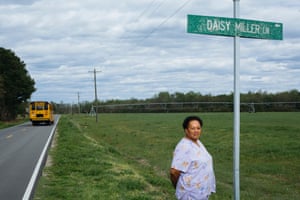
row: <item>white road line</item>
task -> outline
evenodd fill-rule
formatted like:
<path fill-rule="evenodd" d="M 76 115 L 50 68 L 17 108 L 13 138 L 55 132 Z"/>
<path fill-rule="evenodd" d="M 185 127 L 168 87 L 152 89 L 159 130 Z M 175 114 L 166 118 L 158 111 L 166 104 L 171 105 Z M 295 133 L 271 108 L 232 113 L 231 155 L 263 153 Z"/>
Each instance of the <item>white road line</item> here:
<path fill-rule="evenodd" d="M 32 196 L 30 195 L 33 195 L 33 191 L 37 180 L 38 180 L 39 174 L 42 167 L 43 162 L 47 153 L 48 147 L 50 146 L 51 142 L 52 139 L 55 132 L 58 121 L 60 116 L 59 115 L 58 118 L 55 123 L 53 128 L 49 136 L 46 144 L 35 167 L 34 171 L 27 187 L 22 199 L 24 200 L 28 200 L 31 199 Z"/>

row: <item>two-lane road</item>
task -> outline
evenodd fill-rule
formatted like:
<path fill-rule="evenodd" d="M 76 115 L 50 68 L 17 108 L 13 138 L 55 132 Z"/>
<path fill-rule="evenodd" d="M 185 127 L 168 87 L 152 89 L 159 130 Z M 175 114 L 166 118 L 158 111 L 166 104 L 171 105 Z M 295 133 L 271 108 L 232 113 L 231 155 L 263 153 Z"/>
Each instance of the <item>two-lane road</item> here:
<path fill-rule="evenodd" d="M 30 122 L 17 126 L 5 129 L 0 130 L 0 199 L 9 200 L 17 200 L 22 199 L 24 193 L 33 173 L 35 167 L 46 144 L 51 132 L 55 128 L 57 121 L 57 117 L 54 125 L 32 126 Z"/>

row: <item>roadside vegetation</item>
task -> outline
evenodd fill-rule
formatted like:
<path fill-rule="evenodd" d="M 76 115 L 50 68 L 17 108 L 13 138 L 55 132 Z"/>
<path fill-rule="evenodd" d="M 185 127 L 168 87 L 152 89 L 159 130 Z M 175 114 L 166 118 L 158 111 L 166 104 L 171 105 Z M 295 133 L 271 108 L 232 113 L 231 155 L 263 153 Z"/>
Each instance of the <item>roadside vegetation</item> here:
<path fill-rule="evenodd" d="M 181 124 L 184 118 L 188 113 L 174 113 L 172 114 L 99 114 L 97 123 L 94 117 L 86 115 L 65 115 L 61 117 L 53 146 L 49 153 L 51 161 L 45 168 L 38 184 L 34 199 L 77 199 L 134 200 L 174 200 L 174 191 L 169 180 L 168 174 L 174 148 L 183 135 Z M 240 140 L 241 152 L 240 159 L 241 199 L 250 200 L 278 199 L 283 200 L 295 200 L 300 198 L 300 150 L 300 133 L 299 112 L 290 112 L 288 113 L 241 113 L 241 133 Z M 233 171 L 232 167 L 233 145 L 233 124 L 232 113 L 201 113 L 204 123 L 203 134 L 201 139 L 214 159 L 214 164 L 217 181 L 217 193 L 212 195 L 210 199 L 215 200 L 221 200 L 232 199 L 233 189 Z"/>
<path fill-rule="evenodd" d="M 29 119 L 27 118 L 20 117 L 22 118 L 18 118 L 14 120 L 8 121 L 0 121 L 0 129 L 8 128 L 9 127 L 24 123 L 29 121 Z"/>

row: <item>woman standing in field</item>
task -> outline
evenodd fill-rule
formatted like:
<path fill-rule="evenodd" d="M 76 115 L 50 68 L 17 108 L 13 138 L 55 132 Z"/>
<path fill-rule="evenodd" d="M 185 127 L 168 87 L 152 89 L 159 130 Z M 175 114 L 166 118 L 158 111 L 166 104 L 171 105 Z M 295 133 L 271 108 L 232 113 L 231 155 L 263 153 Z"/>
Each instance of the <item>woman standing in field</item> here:
<path fill-rule="evenodd" d="M 204 146 L 200 141 L 199 138 L 201 134 L 203 123 L 199 117 L 195 116 L 190 116 L 185 119 L 183 123 L 183 127 L 185 135 L 180 141 L 177 145 L 174 152 L 172 163 L 170 171 L 170 178 L 174 187 L 176 188 L 176 195 L 177 199 L 182 200 L 207 200 L 212 192 L 216 191 L 215 177 L 213 167 L 213 163 L 212 156 L 208 152 Z"/>

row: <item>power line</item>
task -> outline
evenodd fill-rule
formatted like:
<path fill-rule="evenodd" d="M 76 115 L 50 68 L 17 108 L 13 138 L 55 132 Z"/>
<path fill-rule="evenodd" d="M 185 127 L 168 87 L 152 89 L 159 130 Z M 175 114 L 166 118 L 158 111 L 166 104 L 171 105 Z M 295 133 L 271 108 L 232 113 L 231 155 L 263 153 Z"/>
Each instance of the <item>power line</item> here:
<path fill-rule="evenodd" d="M 146 33 L 146 35 L 142 36 L 141 37 L 139 40 L 137 40 L 131 44 L 136 44 L 130 47 L 129 47 L 127 52 L 131 52 L 129 51 L 139 47 L 137 46 L 146 40 L 154 33 L 157 31 L 172 18 L 186 6 L 188 6 L 186 5 L 192 1 L 193 0 L 187 0 L 183 3 L 170 15 L 164 18 L 158 26 L 153 28 L 150 32 Z M 144 17 L 147 12 L 151 9 L 156 2 L 157 4 L 157 0 L 152 0 L 144 10 L 143 10 L 139 16 L 139 18 L 136 18 L 135 22 L 136 22 L 140 21 L 141 17 Z M 161 1 L 152 11 L 150 15 L 150 16 L 158 10 L 165 1 Z M 119 42 L 116 42 L 119 44 L 122 40 L 126 38 L 126 36 L 125 38 L 126 33 L 130 33 L 130 31 L 126 31 L 125 30 L 119 39 Z M 106 60 L 113 56 L 114 55 L 111 51 L 105 58 Z"/>
<path fill-rule="evenodd" d="M 138 18 L 137 16 L 133 22 L 136 22 L 140 20 L 148 11 L 152 6 L 153 5 L 154 5 L 157 0 L 152 0 L 139 15 Z M 122 41 L 122 40 L 126 38 L 125 35 L 127 32 L 128 34 L 128 31 L 124 31 L 126 32 L 122 34 L 117 41 L 119 41 L 115 43 L 118 43 Z M 107 55 L 106 60 L 107 58 L 112 56 L 114 54 L 112 53 L 108 53 L 108 57 Z M 153 10 L 155 11 L 152 11 L 152 13 L 156 11 L 157 9 L 157 8 Z M 124 26 L 127 24 L 123 23 Z M 160 4 L 162 4 L 161 2 Z"/>
<path fill-rule="evenodd" d="M 159 10 L 159 8 L 163 5 L 164 1 L 161 1 L 150 14 L 149 17 L 153 17 L 152 16 L 157 10 Z"/>
<path fill-rule="evenodd" d="M 139 43 L 147 39 L 148 38 L 162 26 L 166 23 L 180 11 L 189 3 L 193 0 L 186 0 L 183 4 L 176 9 L 172 14 L 162 20 L 162 21 L 158 26 L 154 28 L 139 41 L 136 43 Z M 157 0 L 153 0 L 140 15 L 137 19 L 140 19 L 150 8 L 154 3 Z M 151 13 L 149 16 L 150 17 L 161 7 L 164 2 L 165 1 L 161 1 L 158 5 Z M 123 33 L 123 36 L 119 37 L 122 39 L 125 38 Z"/>
<path fill-rule="evenodd" d="M 162 21 L 158 26 L 151 31 L 144 37 L 142 37 L 144 38 L 140 40 L 139 43 L 145 40 L 151 36 L 152 34 L 158 30 L 159 30 L 160 27 L 166 23 L 173 17 L 188 4 L 191 0 L 188 0 L 185 2 L 177 9 L 169 16 Z"/>
<path fill-rule="evenodd" d="M 143 17 L 143 16 L 150 8 L 154 3 L 156 0 L 153 0 L 142 12 L 137 19 L 139 19 Z"/>

